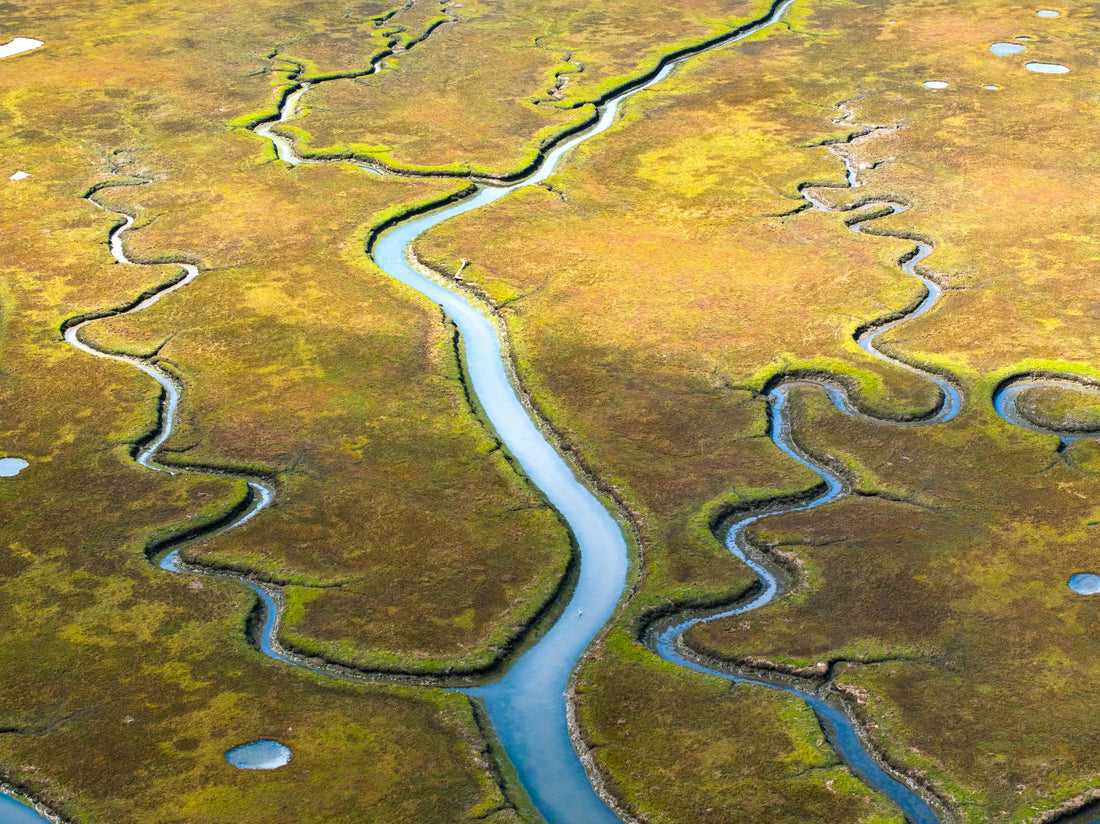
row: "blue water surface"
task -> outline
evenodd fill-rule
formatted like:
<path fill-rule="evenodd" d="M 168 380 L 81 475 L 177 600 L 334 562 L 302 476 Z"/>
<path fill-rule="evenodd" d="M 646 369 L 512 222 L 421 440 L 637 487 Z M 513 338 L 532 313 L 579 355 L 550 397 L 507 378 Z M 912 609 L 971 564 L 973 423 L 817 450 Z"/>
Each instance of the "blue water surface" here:
<path fill-rule="evenodd" d="M 0 824 L 49 824 L 49 821 L 31 807 L 6 794 L 0 793 Z"/>
<path fill-rule="evenodd" d="M 241 769 L 275 769 L 288 763 L 291 757 L 291 749 L 277 741 L 264 739 L 237 747 L 228 751 L 225 755 L 227 762 Z"/>

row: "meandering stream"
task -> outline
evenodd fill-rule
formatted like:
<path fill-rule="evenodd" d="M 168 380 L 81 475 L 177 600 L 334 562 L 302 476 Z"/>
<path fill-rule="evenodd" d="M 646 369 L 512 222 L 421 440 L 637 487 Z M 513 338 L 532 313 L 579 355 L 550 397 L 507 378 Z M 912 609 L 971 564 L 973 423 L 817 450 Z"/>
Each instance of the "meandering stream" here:
<path fill-rule="evenodd" d="M 846 763 L 867 782 L 888 795 L 914 824 L 938 824 L 939 818 L 924 798 L 892 775 L 865 750 L 856 727 L 838 704 L 825 701 L 829 686 L 800 688 L 761 673 L 760 678 L 734 672 L 693 652 L 683 641 L 683 633 L 696 624 L 746 613 L 774 602 L 781 594 L 779 579 L 745 537 L 748 527 L 764 518 L 816 508 L 850 493 L 846 479 L 826 464 L 807 455 L 794 443 L 789 416 L 789 395 L 794 388 L 815 386 L 825 390 L 837 408 L 848 414 L 896 426 L 944 423 L 958 415 L 962 400 L 959 388 L 950 380 L 880 351 L 875 342 L 882 334 L 929 311 L 943 292 L 935 281 L 916 271 L 916 266 L 934 250 L 928 243 L 916 242 L 913 250 L 898 262 L 902 270 L 920 281 L 927 292 L 918 304 L 891 321 L 870 326 L 857 336 L 859 347 L 875 357 L 936 384 L 942 399 L 933 413 L 912 421 L 879 420 L 858 409 L 843 386 L 828 380 L 802 378 L 778 382 L 767 395 L 771 423 L 768 436 L 781 451 L 819 475 L 826 488 L 810 500 L 779 507 L 765 503 L 758 509 L 741 515 L 726 526 L 725 546 L 753 570 L 759 581 L 759 592 L 748 601 L 728 608 L 664 619 L 647 633 L 647 644 L 666 660 L 728 680 L 781 690 L 802 697 L 821 720 L 831 741 Z M 850 156 L 834 151 L 846 166 L 846 186 L 807 186 L 801 188 L 802 195 L 814 210 L 837 213 L 867 211 L 870 215 L 849 221 L 849 229 L 862 233 L 871 221 L 901 213 L 907 207 L 892 200 L 864 201 L 853 207 L 832 207 L 813 190 L 825 188 L 851 190 L 862 185 Z"/>
<path fill-rule="evenodd" d="M 1034 377 L 1025 375 L 1011 378 L 1001 383 L 994 392 L 993 399 L 995 409 L 1000 416 L 1013 425 L 1036 433 L 1058 436 L 1062 442 L 1060 450 L 1073 441 L 1082 438 L 1096 438 L 1100 433 L 1094 430 L 1057 428 L 1052 426 L 1044 426 L 1029 420 L 1020 413 L 1017 405 L 1022 395 L 1031 390 L 1043 388 L 1055 388 L 1091 396 L 1094 401 L 1100 394 L 1100 386 L 1069 377 L 1050 376 Z"/>

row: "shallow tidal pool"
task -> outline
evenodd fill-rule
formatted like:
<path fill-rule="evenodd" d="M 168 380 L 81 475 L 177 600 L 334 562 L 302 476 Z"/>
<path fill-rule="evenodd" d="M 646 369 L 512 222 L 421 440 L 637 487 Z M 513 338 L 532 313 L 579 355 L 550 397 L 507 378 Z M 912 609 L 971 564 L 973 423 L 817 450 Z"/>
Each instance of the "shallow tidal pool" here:
<path fill-rule="evenodd" d="M 1086 595 L 1096 594 L 1100 593 L 1100 575 L 1088 573 L 1079 573 L 1074 575 L 1069 579 L 1068 584 L 1069 588 L 1075 592 Z"/>
<path fill-rule="evenodd" d="M 18 458 L 8 457 L 0 458 L 0 477 L 12 477 L 19 474 L 22 470 L 28 467 L 29 463 L 25 460 Z"/>
<path fill-rule="evenodd" d="M 291 750 L 280 742 L 266 739 L 239 746 L 226 752 L 225 757 L 228 762 L 239 769 L 257 769 L 264 770 L 275 769 L 288 763 L 291 757 Z"/>
<path fill-rule="evenodd" d="M 1063 65 L 1058 64 L 1035 62 L 1030 62 L 1025 64 L 1025 68 L 1033 72 L 1048 74 L 1060 74 L 1069 72 L 1069 68 Z"/>

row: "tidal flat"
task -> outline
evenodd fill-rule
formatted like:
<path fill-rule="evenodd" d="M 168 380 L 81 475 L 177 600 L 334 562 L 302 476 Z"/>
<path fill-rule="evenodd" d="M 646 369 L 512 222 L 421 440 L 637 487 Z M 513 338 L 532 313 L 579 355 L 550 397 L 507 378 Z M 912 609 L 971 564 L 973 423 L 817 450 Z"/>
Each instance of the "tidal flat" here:
<path fill-rule="evenodd" d="M 0 778 L 69 822 L 539 821 L 479 704 L 446 688 L 497 677 L 556 619 L 579 558 L 571 531 L 503 445 L 470 387 L 462 337 L 440 307 L 391 281 L 367 254 L 383 226 L 466 193 L 471 182 L 516 178 L 614 92 L 653 75 L 665 57 L 706 44 L 769 12 L 767 2 L 419 2 L 183 2 L 40 4 L 6 4 L 7 40 L 40 45 L 3 55 L 0 95 L 7 113 L 0 250 L 0 563 Z M 710 662 L 805 684 L 849 708 L 873 753 L 931 799 L 944 822 L 1047 822 L 1086 805 L 1100 791 L 1100 759 L 1089 689 L 1100 663 L 1091 643 L 1100 602 L 1066 584 L 1096 569 L 1097 454 L 1096 207 L 1092 202 L 1096 22 L 1082 13 L 981 0 L 951 4 L 797 0 L 777 26 L 693 59 L 625 103 L 610 131 L 572 151 L 550 179 L 437 227 L 414 244 L 418 259 L 486 304 L 502 327 L 520 389 L 545 430 L 618 518 L 632 549 L 629 583 L 616 616 L 569 686 L 573 735 L 594 780 L 625 821 L 900 822 L 902 816 L 837 757 L 819 720 L 798 698 L 673 667 L 642 643 L 652 623 L 682 610 L 733 603 L 753 591 L 754 577 L 720 542 L 731 514 L 810 494 L 819 480 L 768 440 L 768 388 L 799 375 L 842 385 L 864 417 L 845 415 L 817 388 L 792 393 L 792 435 L 800 447 L 844 476 L 852 494 L 812 511 L 762 519 L 749 537 L 783 573 L 785 595 L 755 614 L 693 627 L 685 643 Z M 944 403 L 936 385 L 861 350 L 856 337 L 919 306 L 925 287 L 897 267 L 919 241 L 936 250 L 918 268 L 945 288 L 934 309 L 883 334 L 885 351 L 960 386 L 964 412 L 949 423 L 917 427 Z M 155 363 L 182 387 L 181 406 L 154 473 L 133 461 L 164 415 L 158 386 L 136 369 L 92 358 L 63 342 L 64 324 L 95 315 L 81 333 L 90 346 Z M 257 601 L 232 575 L 263 583 L 283 599 L 278 641 L 322 673 L 274 662 L 256 649 Z M 243 743 L 271 740 L 294 753 L 278 769 L 236 770 L 225 756 Z M 251 476 L 272 484 L 273 506 L 223 535 L 213 527 L 242 506 Z M 998 388 L 1022 377 L 1037 383 L 1017 400 L 1028 430 L 1004 421 L 992 406 Z M 139 314 L 118 311 L 179 276 L 181 262 L 198 268 L 195 280 Z M 170 546 L 216 578 L 171 574 L 151 563 Z M 861 234 L 848 230 L 869 201 L 905 206 Z M 256 128 L 266 120 L 309 163 L 287 164 Z M 132 266 L 112 259 L 106 240 L 123 213 L 135 222 L 121 237 Z M 807 185 L 818 184 L 829 209 L 807 209 Z M 294 116 L 275 124 L 283 100 L 300 90 Z M 358 674 L 359 684 L 324 675 L 330 664 Z M 864 186 L 848 191 L 841 152 Z"/>
<path fill-rule="evenodd" d="M 646 561 L 616 649 L 674 606 L 734 601 L 752 582 L 730 570 L 719 542 L 724 514 L 815 483 L 767 449 L 762 391 L 776 374 L 829 373 L 863 391 L 858 403 L 879 416 L 920 416 L 935 400 L 859 354 L 852 332 L 913 305 L 912 285 L 890 271 L 918 238 L 936 247 L 920 267 L 947 288 L 935 310 L 884 335 L 889 353 L 958 379 L 965 395 L 963 415 L 943 427 L 893 427 L 842 417 L 823 396 L 799 400 L 794 436 L 809 452 L 846 470 L 856 494 L 832 506 L 760 523 L 757 544 L 789 570 L 791 593 L 759 614 L 698 628 L 686 641 L 709 659 L 797 678 L 844 696 L 884 758 L 943 803 L 948 821 L 1032 820 L 1087 801 L 1096 770 L 1088 691 L 1069 687 L 1098 663 L 1081 645 L 1093 625 L 1092 605 L 1065 585 L 1093 550 L 1094 447 L 1087 437 L 1060 451 L 1059 438 L 1010 428 L 995 415 L 991 402 L 997 381 L 1015 374 L 1070 375 L 1092 383 L 1095 338 L 1091 317 L 1094 206 L 1074 191 L 1096 169 L 1088 145 L 1087 87 L 1029 73 L 1023 62 L 990 53 L 988 44 L 1027 36 L 1030 53 L 1066 60 L 1085 59 L 1068 17 L 1036 19 L 1033 9 L 971 2 L 954 7 L 808 4 L 791 25 L 741 49 L 707 56 L 646 97 L 597 151 L 591 146 L 552 182 L 555 190 L 439 227 L 420 247 L 444 272 L 466 259 L 461 277 L 497 300 L 510 326 L 523 378 L 589 465 L 611 477 L 642 525 Z M 636 671 L 626 684 L 608 662 L 610 642 L 580 676 L 581 721 L 603 773 L 639 817 L 676 821 L 722 820 L 731 812 L 711 804 L 685 814 L 686 799 L 727 798 L 715 758 L 681 775 L 674 765 L 699 753 L 698 738 L 711 730 L 702 710 L 681 706 L 675 735 L 657 747 L 621 732 L 648 693 Z M 843 168 L 824 143 L 852 156 L 866 183 L 860 192 L 835 191 L 838 204 L 892 197 L 910 208 L 875 225 L 898 238 L 851 236 L 842 218 L 801 210 L 797 187 L 808 182 L 843 182 Z M 1088 394 L 1054 398 L 1055 386 L 1024 401 L 1036 419 L 1090 421 Z M 698 679 L 650 661 L 653 682 Z M 753 743 L 725 741 L 754 764 Z M 932 77 L 948 85 L 931 93 L 912 78 Z M 1002 128 L 1026 104 L 1019 130 Z M 975 722 L 977 705 L 997 707 Z"/>

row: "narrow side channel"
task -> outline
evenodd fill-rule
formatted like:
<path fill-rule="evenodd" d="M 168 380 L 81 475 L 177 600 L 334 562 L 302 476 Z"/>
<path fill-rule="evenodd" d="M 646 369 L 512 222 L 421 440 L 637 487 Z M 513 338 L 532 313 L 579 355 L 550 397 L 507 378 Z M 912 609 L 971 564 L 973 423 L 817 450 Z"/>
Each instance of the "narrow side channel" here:
<path fill-rule="evenodd" d="M 85 354 L 126 364 L 143 372 L 159 384 L 162 392 L 161 404 L 156 429 L 139 448 L 135 456 L 135 462 L 150 469 L 174 474 L 183 472 L 223 477 L 243 477 L 251 490 L 249 505 L 230 519 L 198 534 L 189 535 L 188 540 L 211 537 L 224 533 L 249 521 L 272 502 L 275 492 L 272 485 L 260 477 L 168 467 L 156 462 L 155 455 L 174 432 L 182 389 L 177 380 L 151 359 L 105 351 L 91 345 L 82 338 L 81 333 L 88 326 L 106 318 L 138 313 L 157 303 L 169 294 L 183 288 L 200 275 L 199 266 L 189 263 L 180 263 L 182 273 L 178 278 L 146 292 L 132 304 L 99 314 L 71 320 L 61 326 L 64 340 Z M 144 265 L 130 259 L 125 252 L 122 235 L 133 226 L 135 219 L 132 215 L 103 205 L 94 198 L 97 193 L 113 186 L 100 186 L 85 199 L 99 209 L 123 219 L 109 234 L 109 249 L 118 264 L 130 266 Z M 174 560 L 165 568 L 175 568 L 178 548 L 167 555 Z M 129 183 L 118 183 L 117 186 L 136 185 Z"/>
<path fill-rule="evenodd" d="M 745 535 L 748 527 L 766 517 L 809 510 L 835 501 L 851 492 L 848 482 L 837 471 L 801 451 L 793 439 L 789 414 L 789 393 L 798 388 L 818 387 L 826 391 L 836 407 L 847 414 L 893 426 L 925 425 L 949 422 L 961 411 L 962 394 L 956 381 L 883 353 L 875 342 L 885 332 L 925 314 L 934 306 L 944 290 L 939 284 L 916 270 L 917 264 L 933 252 L 932 244 L 917 241 L 914 248 L 897 263 L 903 272 L 920 280 L 926 293 L 917 304 L 896 317 L 870 324 L 855 335 L 860 348 L 877 358 L 934 383 L 940 391 L 940 403 L 926 415 L 910 420 L 879 419 L 859 409 L 849 395 L 846 387 L 827 378 L 781 376 L 771 383 L 766 399 L 770 418 L 769 437 L 780 450 L 821 477 L 825 489 L 812 499 L 784 506 L 766 503 L 726 524 L 725 546 L 758 576 L 759 591 L 750 601 L 723 608 L 665 618 L 646 629 L 645 644 L 669 662 L 728 680 L 780 690 L 800 697 L 813 709 L 842 760 L 866 783 L 890 797 L 912 824 L 939 824 L 940 819 L 925 796 L 883 765 L 870 751 L 853 720 L 845 713 L 843 705 L 825 700 L 829 685 L 822 688 L 802 687 L 769 678 L 767 673 L 737 672 L 690 649 L 682 635 L 696 624 L 750 612 L 775 601 L 782 593 L 778 576 L 758 557 Z M 799 190 L 811 209 L 835 213 L 867 211 L 867 215 L 848 220 L 850 230 L 863 233 L 872 221 L 903 212 L 908 208 L 903 202 L 885 199 L 864 201 L 851 206 L 831 208 L 814 190 L 826 188 L 852 190 L 863 185 L 850 156 L 830 148 L 845 166 L 846 183 L 833 185 L 805 185 Z M 868 233 L 891 236 L 888 231 L 874 230 Z"/>
<path fill-rule="evenodd" d="M 653 627 L 646 637 L 647 645 L 666 660 L 691 669 L 738 683 L 752 684 L 793 694 L 803 699 L 817 715 L 830 741 L 844 762 L 866 783 L 887 795 L 913 824 L 939 824 L 939 817 L 926 800 L 916 791 L 884 768 L 867 748 L 856 726 L 840 706 L 825 700 L 823 692 L 732 672 L 694 652 L 683 642 L 683 632 L 698 623 L 747 613 L 773 602 L 781 593 L 779 578 L 756 557 L 744 534 L 749 526 L 769 516 L 809 510 L 837 500 L 850 492 L 847 481 L 828 467 L 813 460 L 797 447 L 791 435 L 789 416 L 789 392 L 797 387 L 815 385 L 809 382 L 798 381 L 782 384 L 767 394 L 771 417 L 770 437 L 777 447 L 803 465 L 819 474 L 826 488 L 813 499 L 796 505 L 779 508 L 766 508 L 741 517 L 729 526 L 725 539 L 726 547 L 758 576 L 760 587 L 758 594 L 747 603 L 706 615 L 668 619 Z"/>
<path fill-rule="evenodd" d="M 160 408 L 154 430 L 134 447 L 134 459 L 138 464 L 158 472 L 195 474 L 245 479 L 249 488 L 249 496 L 244 502 L 210 525 L 152 549 L 151 560 L 164 553 L 159 565 L 166 570 L 214 576 L 219 573 L 186 564 L 178 557 L 180 544 L 223 534 L 251 520 L 270 505 L 276 495 L 273 485 L 265 479 L 236 473 L 171 467 L 158 463 L 155 456 L 174 431 L 182 389 L 178 381 L 151 359 L 102 350 L 86 342 L 80 333 L 89 326 L 104 319 L 141 312 L 194 281 L 202 273 L 198 265 L 180 262 L 181 271 L 176 278 L 146 291 L 126 305 L 100 313 L 71 318 L 62 324 L 61 331 L 65 341 L 80 351 L 91 356 L 126 364 L 141 371 L 157 382 L 161 390 Z M 99 192 L 112 188 L 146 184 L 141 180 L 99 184 L 86 194 L 85 199 L 98 209 L 121 218 L 108 235 L 110 251 L 117 264 L 128 266 L 146 265 L 128 258 L 124 247 L 123 234 L 135 224 L 135 216 L 100 203 L 96 198 Z M 19 802 L 7 788 L 0 784 L 0 823 L 13 824 L 62 821 L 40 805 L 28 806 Z M 235 575 L 229 577 L 248 586 L 263 598 L 268 597 L 259 584 Z"/>
<path fill-rule="evenodd" d="M 1085 429 L 1056 428 L 1029 421 L 1017 408 L 1022 395 L 1031 390 L 1045 388 L 1055 388 L 1090 396 L 1095 400 L 1100 393 L 1100 386 L 1082 379 L 1054 374 L 1025 374 L 1011 377 L 1001 382 L 994 391 L 992 398 L 995 412 L 1008 422 L 1018 427 L 1040 434 L 1055 435 L 1060 438 L 1059 452 L 1075 440 L 1100 438 L 1100 431 Z"/>

